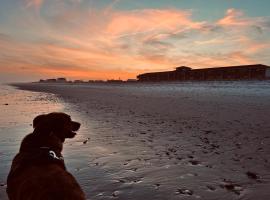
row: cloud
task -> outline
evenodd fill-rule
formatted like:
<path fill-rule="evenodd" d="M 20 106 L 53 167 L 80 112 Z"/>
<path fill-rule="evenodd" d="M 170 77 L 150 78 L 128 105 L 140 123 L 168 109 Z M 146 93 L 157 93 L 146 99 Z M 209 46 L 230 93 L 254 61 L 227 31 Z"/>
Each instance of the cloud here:
<path fill-rule="evenodd" d="M 145 34 L 153 32 L 172 32 L 181 29 L 181 27 L 188 28 L 196 28 L 200 26 L 200 23 L 194 22 L 190 19 L 191 13 L 190 11 L 177 10 L 173 9 L 145 9 L 141 10 L 125 11 L 112 13 L 110 21 L 106 29 L 106 33 L 118 37 L 134 35 L 139 34 Z"/>
<path fill-rule="evenodd" d="M 218 23 L 219 25 L 228 26 L 235 26 L 233 25 L 240 26 L 244 26 L 250 23 L 248 19 L 243 18 L 243 12 L 232 8 L 226 11 L 226 13 L 225 17 L 219 20 Z"/>
<path fill-rule="evenodd" d="M 225 42 L 226 41 L 219 39 L 216 38 L 207 40 L 199 41 L 195 41 L 194 43 L 198 45 L 208 45 L 212 44 L 216 45 L 217 44 L 221 44 Z"/>
<path fill-rule="evenodd" d="M 261 29 L 260 24 L 261 26 L 264 22 L 265 24 L 265 18 L 260 17 L 256 17 L 250 18 L 252 17 L 247 17 L 243 11 L 232 8 L 231 8 L 226 11 L 226 16 L 225 14 L 224 18 L 220 19 L 217 24 L 223 26 L 233 26 L 244 27 L 253 26 L 254 28 Z M 259 31 L 261 31 L 260 29 Z"/>
<path fill-rule="evenodd" d="M 9 35 L 2 33 L 0 33 L 0 39 L 1 41 L 10 40 L 11 39 Z"/>
<path fill-rule="evenodd" d="M 44 2 L 44 0 L 25 0 L 26 6 L 27 7 L 33 7 L 39 10 Z"/>

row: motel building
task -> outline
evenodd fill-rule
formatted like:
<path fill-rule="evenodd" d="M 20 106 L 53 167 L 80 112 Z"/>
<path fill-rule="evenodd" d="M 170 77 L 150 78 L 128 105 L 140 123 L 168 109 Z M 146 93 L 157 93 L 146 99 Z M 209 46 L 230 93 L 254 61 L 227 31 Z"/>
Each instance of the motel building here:
<path fill-rule="evenodd" d="M 250 65 L 232 66 L 212 68 L 194 69 L 185 66 L 177 67 L 175 71 L 156 72 L 141 74 L 137 76 L 138 81 L 148 81 L 152 82 L 159 81 L 188 81 L 192 80 L 201 81 L 224 80 L 261 80 L 270 79 L 270 67 L 266 65 L 258 64 L 253 64 L 255 65 Z"/>

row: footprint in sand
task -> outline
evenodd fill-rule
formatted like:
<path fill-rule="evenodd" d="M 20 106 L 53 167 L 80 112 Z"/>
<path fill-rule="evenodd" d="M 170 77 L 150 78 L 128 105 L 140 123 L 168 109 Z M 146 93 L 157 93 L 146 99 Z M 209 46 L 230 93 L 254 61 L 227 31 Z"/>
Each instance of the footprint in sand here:
<path fill-rule="evenodd" d="M 174 193 L 177 195 L 181 194 L 182 195 L 186 195 L 190 196 L 193 195 L 194 192 L 191 190 L 183 188 L 178 188 L 180 189 L 176 189 L 178 190 Z"/>
<path fill-rule="evenodd" d="M 230 182 L 225 182 L 221 184 L 220 187 L 227 190 L 228 191 L 232 192 L 238 195 L 240 195 L 243 190 L 243 188 L 238 184 L 237 184 Z"/>
<path fill-rule="evenodd" d="M 159 189 L 160 185 L 159 183 L 158 183 L 154 185 L 155 187 L 155 189 Z"/>
<path fill-rule="evenodd" d="M 259 175 L 253 172 L 249 171 L 247 173 L 246 171 L 246 176 L 247 174 L 248 178 L 255 180 L 257 180 L 257 182 L 260 177 L 258 176 Z"/>
<path fill-rule="evenodd" d="M 113 197 L 118 197 L 119 196 L 121 192 L 119 191 L 114 191 L 112 194 Z"/>
<path fill-rule="evenodd" d="M 215 191 L 216 189 L 214 186 L 208 185 L 206 186 L 209 191 Z"/>
<path fill-rule="evenodd" d="M 188 162 L 192 165 L 200 165 L 202 163 L 199 161 L 195 160 L 191 160 Z"/>
<path fill-rule="evenodd" d="M 0 187 L 5 187 L 8 186 L 4 183 L 0 183 Z"/>

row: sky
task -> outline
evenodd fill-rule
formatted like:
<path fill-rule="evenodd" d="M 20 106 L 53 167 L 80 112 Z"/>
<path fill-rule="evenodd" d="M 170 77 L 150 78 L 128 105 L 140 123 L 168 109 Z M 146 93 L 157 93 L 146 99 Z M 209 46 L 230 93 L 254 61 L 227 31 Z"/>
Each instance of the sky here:
<path fill-rule="evenodd" d="M 84 80 L 133 79 L 139 74 L 148 72 L 172 70 L 179 66 L 188 66 L 194 68 L 215 67 L 261 63 L 262 64 L 270 65 L 270 16 L 269 12 L 270 0 L 118 0 L 0 0 L 0 82 L 9 82 L 32 81 L 49 78 L 65 77 L 71 80 L 80 79 Z"/>

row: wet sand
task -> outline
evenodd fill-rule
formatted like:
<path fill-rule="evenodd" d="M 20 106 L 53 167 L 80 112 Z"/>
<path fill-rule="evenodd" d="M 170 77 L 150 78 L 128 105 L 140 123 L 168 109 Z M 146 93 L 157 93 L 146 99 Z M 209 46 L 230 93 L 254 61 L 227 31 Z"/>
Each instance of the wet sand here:
<path fill-rule="evenodd" d="M 89 199 L 207 199 L 263 199 L 270 199 L 270 120 L 270 82 L 224 83 L 213 83 L 155 84 L 132 84 L 120 85 L 98 84 L 77 85 L 61 84 L 21 84 L 16 86 L 20 89 L 52 93 L 57 95 L 70 105 L 82 122 L 82 129 L 77 138 L 66 142 L 64 154 L 68 168 L 81 184 Z"/>

